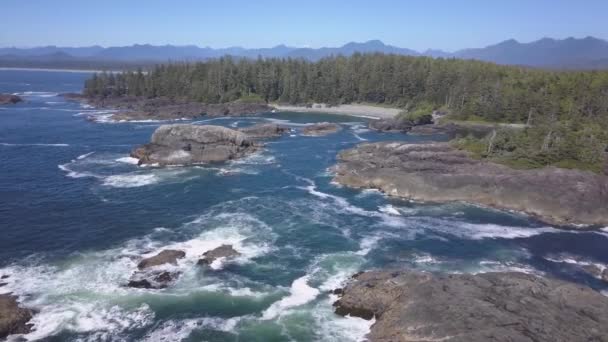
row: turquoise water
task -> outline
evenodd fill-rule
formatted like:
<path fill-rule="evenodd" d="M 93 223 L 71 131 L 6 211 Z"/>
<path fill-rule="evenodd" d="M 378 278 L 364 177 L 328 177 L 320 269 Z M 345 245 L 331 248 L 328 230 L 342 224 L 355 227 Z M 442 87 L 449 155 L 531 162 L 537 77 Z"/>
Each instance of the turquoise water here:
<path fill-rule="evenodd" d="M 456 272 L 519 271 L 555 276 L 605 290 L 605 284 L 580 270 L 581 264 L 608 264 L 608 232 L 566 232 L 515 213 L 497 211 L 464 204 L 428 204 L 387 199 L 377 192 L 352 190 L 332 184 L 329 170 L 337 153 L 364 141 L 405 140 L 413 143 L 445 137 L 418 137 L 367 131 L 365 119 L 317 114 L 277 113 L 257 117 L 198 120 L 193 123 L 241 127 L 270 120 L 292 127 L 292 133 L 268 142 L 263 153 L 235 162 L 207 167 L 168 168 L 138 167 L 128 157 L 131 147 L 146 142 L 160 122 L 104 123 L 107 112 L 63 101 L 56 93 L 79 90 L 88 74 L 16 71 L 0 71 L 0 92 L 21 93 L 27 102 L 0 108 L 0 275 L 10 275 L 0 292 L 15 292 L 24 304 L 39 310 L 33 321 L 36 330 L 24 337 L 29 340 L 226 341 L 355 341 L 362 339 L 371 323 L 360 319 L 338 317 L 332 313 L 330 290 L 339 286 L 352 274 L 360 270 L 387 267 Z M 187 255 L 175 268 L 183 273 L 174 286 L 160 291 L 125 288 L 139 257 L 154 254 L 167 247 L 185 250 Z M 205 268 L 195 265 L 201 253 L 228 242 L 242 254 L 236 261 Z M 344 127 L 340 133 L 324 137 L 304 137 L 298 132 L 305 124 L 320 121 L 336 121 Z M 100 122 L 85 120 L 88 115 L 96 116 Z"/>

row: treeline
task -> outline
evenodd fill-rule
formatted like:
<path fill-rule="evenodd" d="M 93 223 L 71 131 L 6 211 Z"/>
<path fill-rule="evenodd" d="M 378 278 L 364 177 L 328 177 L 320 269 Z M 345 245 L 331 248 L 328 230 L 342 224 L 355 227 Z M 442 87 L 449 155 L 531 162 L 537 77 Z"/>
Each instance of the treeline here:
<path fill-rule="evenodd" d="M 486 145 L 487 155 L 506 159 L 519 157 L 532 159 L 524 164 L 535 166 L 549 165 L 568 159 L 570 164 L 584 163 L 596 171 L 602 162 L 608 139 L 605 132 L 608 128 L 608 71 L 551 71 L 465 60 L 374 54 L 356 54 L 350 57 L 333 57 L 314 62 L 296 59 L 265 59 L 251 60 L 226 57 L 201 63 L 160 65 L 146 73 L 130 72 L 119 74 L 97 74 L 86 82 L 85 91 L 88 96 L 119 96 L 166 97 L 173 99 L 217 103 L 256 98 L 262 101 L 301 104 L 320 102 L 336 105 L 357 102 L 363 102 L 396 106 L 409 113 L 438 110 L 448 113 L 450 118 L 464 120 L 527 124 L 530 128 L 517 133 L 500 133 L 492 142 L 493 146 Z"/>
<path fill-rule="evenodd" d="M 148 73 L 129 72 L 121 74 L 98 74 L 86 82 L 85 92 L 93 96 L 119 96 L 126 95 L 183 99 L 212 103 L 230 102 L 243 97 L 257 96 L 268 102 L 276 101 L 295 104 L 318 102 L 333 104 L 364 102 L 391 105 L 410 110 L 423 105 L 449 111 L 455 118 L 496 122 L 526 123 L 535 120 L 558 120 L 575 117 L 605 119 L 608 112 L 608 71 L 564 72 L 538 70 L 465 60 L 373 54 L 357 55 L 349 57 L 332 57 L 315 62 L 293 59 L 235 59 L 227 57 L 200 63 L 159 65 Z"/>

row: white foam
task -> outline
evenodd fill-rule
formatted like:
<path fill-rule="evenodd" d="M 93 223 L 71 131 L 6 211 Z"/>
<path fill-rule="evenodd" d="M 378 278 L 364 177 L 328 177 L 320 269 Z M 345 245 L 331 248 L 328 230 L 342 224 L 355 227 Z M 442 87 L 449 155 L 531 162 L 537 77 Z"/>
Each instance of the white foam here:
<path fill-rule="evenodd" d="M 401 214 L 398 209 L 393 206 L 389 204 L 379 207 L 379 211 L 385 213 L 392 215 L 399 216 L 401 216 Z"/>
<path fill-rule="evenodd" d="M 367 141 L 369 140 L 362 137 L 358 134 L 356 132 L 352 132 L 353 136 L 359 140 L 360 141 Z"/>
<path fill-rule="evenodd" d="M 131 157 L 122 157 L 115 160 L 117 161 L 117 162 L 129 164 L 136 165 L 138 165 L 139 161 L 139 159 Z"/>
<path fill-rule="evenodd" d="M 27 96 L 36 97 L 44 97 L 42 98 L 54 97 L 58 96 L 58 93 L 54 92 L 34 91 L 27 91 L 25 92 L 19 93 L 15 93 L 12 95 L 22 96 L 29 97 Z"/>
<path fill-rule="evenodd" d="M 289 295 L 274 303 L 267 309 L 263 313 L 262 319 L 266 320 L 273 319 L 281 315 L 282 312 L 290 308 L 300 306 L 312 301 L 318 296 L 320 292 L 319 290 L 308 285 L 308 274 L 294 281 L 291 286 Z"/>
<path fill-rule="evenodd" d="M 90 152 L 79 156 L 75 159 L 80 160 L 81 160 L 86 158 L 95 153 L 96 152 Z"/>
<path fill-rule="evenodd" d="M 50 147 L 67 147 L 71 146 L 69 144 L 61 143 L 0 143 L 0 145 L 5 146 L 31 146 Z"/>
<path fill-rule="evenodd" d="M 237 317 L 228 319 L 224 319 L 212 317 L 205 317 L 207 318 L 178 320 L 170 320 L 165 322 L 160 325 L 153 331 L 146 334 L 142 341 L 156 342 L 160 341 L 167 342 L 178 342 L 183 340 L 189 336 L 195 330 L 203 328 L 210 328 L 216 330 L 228 332 L 233 332 L 241 318 Z"/>
<path fill-rule="evenodd" d="M 152 174 L 124 174 L 122 175 L 114 175 L 104 178 L 102 185 L 117 188 L 127 188 L 140 187 L 158 183 L 161 180 L 156 175 Z"/>
<path fill-rule="evenodd" d="M 377 235 L 365 237 L 361 240 L 360 245 L 360 250 L 355 253 L 358 255 L 364 256 L 366 255 L 374 248 L 381 239 L 381 237 Z"/>

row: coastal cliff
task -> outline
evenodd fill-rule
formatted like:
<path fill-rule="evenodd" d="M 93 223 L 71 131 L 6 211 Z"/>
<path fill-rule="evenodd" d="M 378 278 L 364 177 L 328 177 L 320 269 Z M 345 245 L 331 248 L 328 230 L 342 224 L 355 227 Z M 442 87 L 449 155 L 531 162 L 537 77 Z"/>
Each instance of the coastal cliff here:
<path fill-rule="evenodd" d="M 468 153 L 456 149 L 446 143 L 410 144 L 399 142 L 364 143 L 352 149 L 341 152 L 338 157 L 338 164 L 333 168 L 336 182 L 350 187 L 378 189 L 391 196 L 421 201 L 439 202 L 462 201 L 502 209 L 524 212 L 550 223 L 560 225 L 608 225 L 608 177 L 590 172 L 549 167 L 531 170 L 517 170 L 498 164 L 476 160 L 470 157 Z"/>
<path fill-rule="evenodd" d="M 345 288 L 333 291 L 342 296 L 334 305 L 337 314 L 355 316 L 367 319 L 376 319 L 367 337 L 373 342 L 404 341 L 446 341 L 461 342 L 510 341 L 605 341 L 608 334 L 608 298 L 588 287 L 549 278 L 543 278 L 523 273 L 441 274 L 422 273 L 409 271 L 371 271 L 358 274 Z"/>

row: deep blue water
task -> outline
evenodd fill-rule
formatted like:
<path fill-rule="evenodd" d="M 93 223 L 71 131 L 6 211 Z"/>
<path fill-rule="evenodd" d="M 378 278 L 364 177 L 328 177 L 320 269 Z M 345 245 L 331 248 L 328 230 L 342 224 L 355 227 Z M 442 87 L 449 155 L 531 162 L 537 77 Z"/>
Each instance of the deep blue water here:
<path fill-rule="evenodd" d="M 102 118 L 109 113 L 64 101 L 57 93 L 80 90 L 88 73 L 0 71 L 0 92 L 23 94 L 27 102 L 0 108 L 0 275 L 10 275 L 0 292 L 15 292 L 24 304 L 39 310 L 33 321 L 36 330 L 24 337 L 31 340 L 260 341 L 345 341 L 361 339 L 370 324 L 360 319 L 335 317 L 331 309 L 332 299 L 327 293 L 357 271 L 380 267 L 402 267 L 433 271 L 476 272 L 516 270 L 559 277 L 604 290 L 606 286 L 580 269 L 587 263 L 608 264 L 607 231 L 581 232 L 559 230 L 518 214 L 491 210 L 464 204 L 427 204 L 387 199 L 377 192 L 346 189 L 332 184 L 329 170 L 338 152 L 364 141 L 403 140 L 413 142 L 443 138 L 374 133 L 365 129 L 365 119 L 318 114 L 276 113 L 259 117 L 200 120 L 194 123 L 242 127 L 264 121 L 280 122 L 294 129 L 292 134 L 267 142 L 264 153 L 235 162 L 207 167 L 170 168 L 136 167 L 127 157 L 132 147 L 147 141 L 160 122 L 103 123 L 86 120 L 87 114 Z M 164 290 L 143 290 L 124 288 L 140 256 L 153 254 L 165 248 L 185 249 L 187 256 L 175 267 L 184 273 L 173 286 Z M 223 243 L 233 244 L 243 257 L 209 270 L 195 265 L 200 254 Z M 324 137 L 303 137 L 298 132 L 304 124 L 320 121 L 339 122 L 344 129 L 340 133 Z"/>

